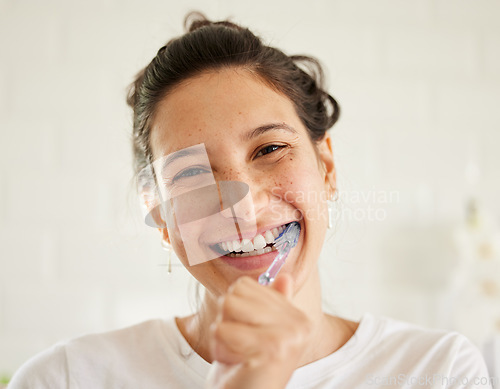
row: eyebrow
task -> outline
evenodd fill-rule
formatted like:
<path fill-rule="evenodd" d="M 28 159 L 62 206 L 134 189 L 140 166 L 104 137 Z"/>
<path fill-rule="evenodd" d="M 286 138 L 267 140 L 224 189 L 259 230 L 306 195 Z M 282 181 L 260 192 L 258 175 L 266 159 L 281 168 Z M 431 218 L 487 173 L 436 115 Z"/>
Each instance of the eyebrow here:
<path fill-rule="evenodd" d="M 198 147 L 196 148 L 190 148 L 182 149 L 167 156 L 163 162 L 161 166 L 163 171 L 169 164 L 173 163 L 176 160 L 180 158 L 196 155 L 202 155 L 200 154 L 206 155 L 204 149 Z"/>
<path fill-rule="evenodd" d="M 248 132 L 242 136 L 243 141 L 248 141 L 269 131 L 278 130 L 285 130 L 294 134 L 298 134 L 296 130 L 285 123 L 270 123 L 258 127 Z"/>

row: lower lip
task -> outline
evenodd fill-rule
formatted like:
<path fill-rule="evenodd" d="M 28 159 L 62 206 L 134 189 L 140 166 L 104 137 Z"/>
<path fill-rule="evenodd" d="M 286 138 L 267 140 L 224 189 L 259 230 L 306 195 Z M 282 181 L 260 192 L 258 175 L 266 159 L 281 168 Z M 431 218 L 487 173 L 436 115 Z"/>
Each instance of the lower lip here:
<path fill-rule="evenodd" d="M 259 255 L 243 257 L 229 257 L 225 256 L 219 257 L 222 261 L 224 263 L 240 270 L 253 270 L 265 268 L 269 267 L 275 258 L 278 254 L 277 250 Z"/>

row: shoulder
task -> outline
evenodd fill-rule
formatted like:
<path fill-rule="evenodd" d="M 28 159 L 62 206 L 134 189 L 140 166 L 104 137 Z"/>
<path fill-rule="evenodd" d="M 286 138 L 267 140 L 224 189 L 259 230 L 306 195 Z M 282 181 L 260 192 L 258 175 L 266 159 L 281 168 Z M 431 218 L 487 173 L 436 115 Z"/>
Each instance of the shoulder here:
<path fill-rule="evenodd" d="M 164 346 L 168 331 L 164 328 L 168 320 L 153 319 L 127 327 L 110 331 L 84 335 L 60 342 L 32 357 L 18 369 L 9 385 L 9 389 L 28 388 L 64 388 L 70 386 L 69 379 L 73 380 L 77 377 L 83 376 L 90 372 L 98 376 L 111 373 L 110 368 L 110 360 L 113 367 L 119 368 L 125 365 L 133 364 L 148 355 L 152 355 Z"/>
<path fill-rule="evenodd" d="M 59 343 L 33 356 L 18 369 L 9 384 L 9 389 L 22 389 L 35 388 L 46 389 L 57 387 L 68 387 L 67 363 L 65 347 L 64 343 Z"/>
<path fill-rule="evenodd" d="M 104 354 L 111 355 L 115 354 L 121 355 L 128 350 L 134 350 L 139 352 L 160 343 L 162 339 L 168 332 L 164 328 L 166 321 L 159 319 L 152 319 L 127 327 L 105 332 L 89 334 L 74 338 L 67 342 L 66 347 L 69 360 L 76 352 L 80 355 L 85 355 L 98 357 Z"/>
<path fill-rule="evenodd" d="M 475 351 L 480 354 L 478 349 L 472 344 L 468 338 L 459 332 L 443 329 L 429 328 L 416 324 L 383 316 L 375 316 L 373 320 L 377 322 L 380 329 L 380 338 L 386 345 L 397 345 L 410 347 L 414 350 L 419 349 L 426 352 L 430 352 L 439 354 L 441 351 L 454 359 L 464 352 L 471 353 Z"/>
<path fill-rule="evenodd" d="M 449 377 L 453 377 L 458 381 L 464 382 L 466 381 L 473 384 L 475 388 L 490 388 L 491 378 L 483 355 L 480 351 L 477 346 L 472 343 L 466 336 L 455 332 L 456 336 L 453 358 L 450 368 Z"/>
<path fill-rule="evenodd" d="M 373 320 L 379 328 L 379 336 L 373 350 L 375 356 L 383 354 L 390 359 L 389 355 L 398 355 L 406 366 L 410 363 L 414 366 L 419 366 L 425 370 L 431 370 L 440 374 L 447 380 L 474 380 L 477 387 L 488 379 L 488 371 L 483 356 L 477 347 L 465 336 L 459 332 L 442 329 L 433 329 L 383 316 L 372 316 Z M 484 388 L 490 388 L 487 384 Z"/>

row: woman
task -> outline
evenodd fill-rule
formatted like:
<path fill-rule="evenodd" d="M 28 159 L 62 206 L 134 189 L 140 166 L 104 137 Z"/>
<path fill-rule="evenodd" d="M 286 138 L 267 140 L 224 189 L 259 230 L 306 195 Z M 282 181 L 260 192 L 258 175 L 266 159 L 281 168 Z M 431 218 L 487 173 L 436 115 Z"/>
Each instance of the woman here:
<path fill-rule="evenodd" d="M 487 370 L 479 352 L 465 337 L 457 333 L 427 329 L 366 313 L 358 323 L 324 313 L 322 309 L 317 262 L 329 223 L 327 199 L 332 199 L 336 190 L 335 170 L 329 130 L 338 119 L 339 108 L 335 100 L 321 87 L 321 68 L 313 58 L 286 55 L 264 44 L 248 30 L 226 21 L 214 23 L 194 14 L 187 33 L 164 46 L 131 86 L 128 102 L 134 110 L 134 149 L 137 175 L 155 179 L 140 187 L 149 211 L 149 224 L 159 226 L 164 244 L 171 244 L 186 269 L 207 289 L 199 311 L 188 317 L 152 320 L 112 332 L 89 335 L 58 344 L 27 362 L 15 376 L 9 388 L 113 388 L 199 388 L 203 387 L 246 388 L 352 388 L 390 386 L 411 387 L 489 387 Z M 277 254 L 272 245 L 278 233 L 295 220 L 300 226 L 300 237 L 275 281 L 268 287 L 256 282 Z M 235 188 L 248 189 L 236 200 L 220 200 L 235 193 Z M 212 210 L 211 194 L 222 202 L 218 213 Z"/>

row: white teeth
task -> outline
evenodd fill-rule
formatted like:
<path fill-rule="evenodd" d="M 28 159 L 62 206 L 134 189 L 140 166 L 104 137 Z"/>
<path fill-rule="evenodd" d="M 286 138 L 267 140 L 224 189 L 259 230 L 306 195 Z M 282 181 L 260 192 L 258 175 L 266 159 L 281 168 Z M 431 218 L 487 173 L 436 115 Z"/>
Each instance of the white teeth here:
<path fill-rule="evenodd" d="M 255 250 L 263 249 L 266 245 L 267 244 L 265 238 L 260 234 L 258 234 L 253 240 L 253 245 Z"/>
<path fill-rule="evenodd" d="M 249 252 L 254 250 L 254 247 L 252 241 L 248 239 L 243 239 L 242 242 L 242 246 L 241 248 L 243 252 Z"/>
<path fill-rule="evenodd" d="M 241 251 L 241 245 L 239 241 L 235 240 L 233 240 L 232 245 L 232 251 Z"/>
<path fill-rule="evenodd" d="M 238 254 L 238 252 L 242 252 L 248 253 L 252 252 L 266 248 L 266 244 L 273 244 L 275 240 L 283 231 L 286 226 L 280 226 L 266 231 L 262 234 L 256 235 L 252 240 L 244 238 L 242 241 L 236 240 L 222 242 L 218 244 L 222 251 L 231 253 L 232 252 Z"/>
<path fill-rule="evenodd" d="M 258 249 L 260 250 L 256 250 L 257 255 L 262 255 L 264 253 L 264 249 Z"/>
<path fill-rule="evenodd" d="M 264 235 L 265 240 L 267 244 L 272 243 L 273 243 L 275 239 L 271 231 L 267 230 Z"/>
<path fill-rule="evenodd" d="M 272 248 L 270 247 L 266 247 L 263 249 L 264 253 L 268 253 L 268 252 L 272 251 Z"/>

